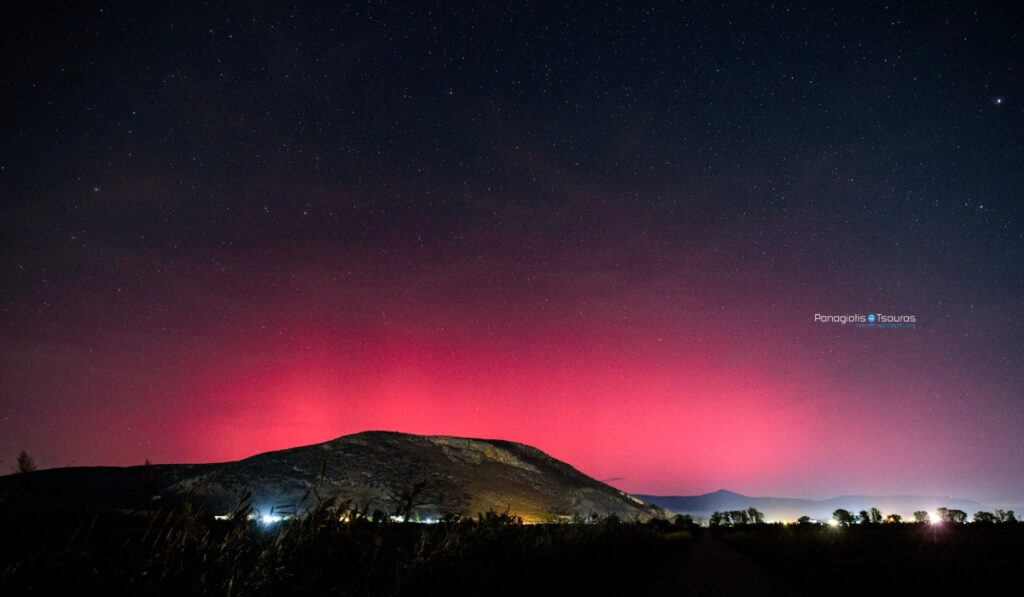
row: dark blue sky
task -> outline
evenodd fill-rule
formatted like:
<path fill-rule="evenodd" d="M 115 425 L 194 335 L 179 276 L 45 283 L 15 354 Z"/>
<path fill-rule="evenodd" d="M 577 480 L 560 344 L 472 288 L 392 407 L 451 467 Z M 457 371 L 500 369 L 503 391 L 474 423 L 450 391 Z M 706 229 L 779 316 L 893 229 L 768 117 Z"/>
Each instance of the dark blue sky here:
<path fill-rule="evenodd" d="M 937 493 L 1024 504 L 1024 377 L 1021 314 L 1024 301 L 1024 99 L 1021 7 L 856 5 L 841 7 L 512 3 L 492 9 L 469 3 L 257 3 L 228 7 L 198 3 L 86 3 L 52 10 L 32 4 L 10 8 L 4 27 L 0 220 L 0 455 L 27 449 L 42 466 L 232 458 L 367 429 L 496 436 L 532 443 L 600 478 L 621 477 L 624 489 L 649 493 L 695 493 L 725 486 L 748 494 Z M 814 322 L 814 314 L 914 314 L 917 329 L 870 329 Z"/>

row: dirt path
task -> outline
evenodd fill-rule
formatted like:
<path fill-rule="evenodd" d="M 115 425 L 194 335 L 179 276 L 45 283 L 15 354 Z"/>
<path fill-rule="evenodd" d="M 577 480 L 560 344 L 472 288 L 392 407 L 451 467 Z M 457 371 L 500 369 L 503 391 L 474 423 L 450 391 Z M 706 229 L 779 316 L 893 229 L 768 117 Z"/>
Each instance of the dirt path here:
<path fill-rule="evenodd" d="M 704 529 L 697 535 L 691 548 L 683 554 L 676 570 L 665 570 L 666 578 L 664 584 L 656 588 L 659 594 L 695 596 L 740 596 L 775 595 L 790 596 L 799 595 L 784 580 L 760 567 L 744 555 L 732 549 L 708 530 Z"/>

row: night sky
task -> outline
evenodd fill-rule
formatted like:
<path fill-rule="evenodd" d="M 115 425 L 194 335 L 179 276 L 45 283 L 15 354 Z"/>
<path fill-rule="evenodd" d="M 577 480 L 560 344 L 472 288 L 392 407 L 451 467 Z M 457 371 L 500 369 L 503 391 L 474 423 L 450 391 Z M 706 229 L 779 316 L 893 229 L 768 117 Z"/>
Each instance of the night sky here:
<path fill-rule="evenodd" d="M 508 439 L 532 445 L 628 492 L 690 495 L 725 488 L 748 494 L 818 498 L 849 493 L 954 495 L 998 505 L 1024 505 L 1024 16 L 1018 2 L 997 10 L 967 6 L 911 8 L 865 3 L 807 9 L 745 3 L 621 7 L 599 3 L 520 2 L 486 10 L 477 3 L 244 3 L 124 2 L 47 10 L 30 1 L 5 9 L 0 166 L 0 464 L 7 473 L 23 448 L 42 466 L 221 461 L 374 429 Z M 817 322 L 814 315 L 913 315 L 915 329 Z"/>

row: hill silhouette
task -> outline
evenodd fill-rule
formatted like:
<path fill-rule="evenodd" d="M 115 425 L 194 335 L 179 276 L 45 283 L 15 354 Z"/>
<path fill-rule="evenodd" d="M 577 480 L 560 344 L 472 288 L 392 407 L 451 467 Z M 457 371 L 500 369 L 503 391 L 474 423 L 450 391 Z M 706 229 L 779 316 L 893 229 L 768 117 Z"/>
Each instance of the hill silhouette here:
<path fill-rule="evenodd" d="M 324 443 L 264 453 L 230 463 L 153 465 L 144 467 L 79 467 L 38 471 L 31 473 L 31 490 L 40 499 L 86 506 L 138 507 L 154 503 L 168 505 L 186 502 L 209 508 L 214 514 L 230 514 L 248 494 L 252 505 L 260 514 L 299 514 L 315 505 L 317 498 L 342 500 L 367 513 L 377 510 L 390 515 L 408 514 L 414 519 L 427 520 L 449 515 L 471 516 L 492 510 L 522 517 L 527 522 L 557 521 L 579 516 L 614 514 L 625 520 L 647 520 L 672 516 L 666 510 L 653 506 L 594 479 L 532 447 L 515 442 L 444 436 L 426 436 L 384 431 L 369 431 L 341 437 Z M 16 479 L 12 476 L 0 479 L 0 490 L 11 486 Z"/>

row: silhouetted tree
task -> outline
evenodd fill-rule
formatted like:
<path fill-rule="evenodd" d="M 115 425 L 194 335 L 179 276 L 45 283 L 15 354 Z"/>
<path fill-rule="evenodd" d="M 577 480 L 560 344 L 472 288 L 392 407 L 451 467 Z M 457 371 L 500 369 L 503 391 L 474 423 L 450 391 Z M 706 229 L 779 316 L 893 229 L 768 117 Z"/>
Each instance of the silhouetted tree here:
<path fill-rule="evenodd" d="M 154 495 L 156 487 L 156 479 L 152 464 L 149 459 L 146 459 L 138 474 L 138 479 L 145 497 L 150 498 Z"/>
<path fill-rule="evenodd" d="M 861 510 L 857 518 L 858 523 L 866 524 L 871 522 L 869 513 L 865 510 Z"/>
<path fill-rule="evenodd" d="M 396 516 L 402 517 L 404 522 L 408 522 L 412 516 L 414 508 L 419 505 L 418 498 L 426 486 L 426 482 L 419 482 L 411 486 L 406 486 L 396 493 L 391 491 L 391 496 L 396 504 Z"/>
<path fill-rule="evenodd" d="M 521 525 L 523 522 L 522 517 L 515 515 L 510 515 L 507 507 L 503 513 L 497 513 L 492 509 L 485 513 L 480 511 L 477 515 L 476 523 L 481 526 L 494 527 L 513 525 Z"/>
<path fill-rule="evenodd" d="M 752 507 L 745 510 L 732 510 L 723 512 L 715 511 L 709 520 L 709 526 L 728 526 L 754 524 L 759 524 L 764 523 L 764 514 Z"/>
<path fill-rule="evenodd" d="M 697 524 L 691 515 L 677 514 L 674 518 L 673 525 L 678 528 L 686 528 L 695 526 Z"/>
<path fill-rule="evenodd" d="M 898 514 L 893 513 L 888 515 L 887 514 L 885 521 L 888 523 L 892 523 L 897 524 L 902 522 L 902 517 Z"/>
<path fill-rule="evenodd" d="M 928 512 L 923 510 L 918 510 L 913 513 L 914 518 L 916 523 L 923 523 L 928 522 L 929 518 Z"/>
<path fill-rule="evenodd" d="M 812 519 L 809 516 L 805 515 L 797 519 L 798 524 L 810 524 Z"/>
<path fill-rule="evenodd" d="M 937 513 L 940 519 L 944 522 L 959 524 L 965 523 L 967 519 L 967 514 L 963 510 L 951 509 L 944 507 L 937 508 Z"/>
<path fill-rule="evenodd" d="M 974 514 L 973 518 L 973 522 L 978 523 L 994 523 L 998 520 L 995 514 L 989 512 L 983 511 L 979 511 Z"/>
<path fill-rule="evenodd" d="M 1005 511 L 1000 509 L 996 511 L 996 515 L 1001 523 L 1013 522 L 1017 522 L 1015 515 L 1013 510 Z"/>
<path fill-rule="evenodd" d="M 879 509 L 873 506 L 870 510 L 870 522 L 874 524 L 883 523 L 883 517 Z"/>
<path fill-rule="evenodd" d="M 17 472 L 23 474 L 35 471 L 37 468 L 32 458 L 23 450 L 20 453 L 17 459 Z"/>
<path fill-rule="evenodd" d="M 838 509 L 833 512 L 832 518 L 838 523 L 843 526 L 848 526 L 856 522 L 856 517 L 850 511 L 843 509 Z"/>

